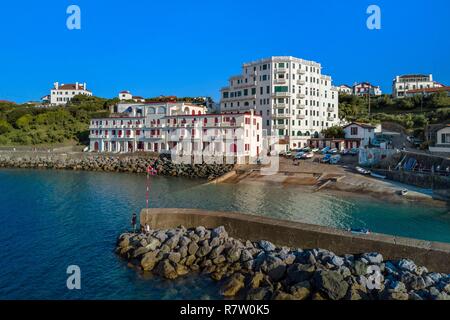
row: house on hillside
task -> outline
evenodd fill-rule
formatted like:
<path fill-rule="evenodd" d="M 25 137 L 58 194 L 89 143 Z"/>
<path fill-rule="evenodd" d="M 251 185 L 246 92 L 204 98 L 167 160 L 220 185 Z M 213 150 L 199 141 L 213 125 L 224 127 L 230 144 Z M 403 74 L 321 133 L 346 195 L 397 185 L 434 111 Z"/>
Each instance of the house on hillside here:
<path fill-rule="evenodd" d="M 349 139 L 360 139 L 359 147 L 365 147 L 370 145 L 373 140 L 374 142 L 376 133 L 381 133 L 381 125 L 376 126 L 369 124 L 363 123 L 353 122 L 343 127 L 345 133 L 345 137 Z"/>
<path fill-rule="evenodd" d="M 441 153 L 450 154 L 450 123 L 448 124 L 444 124 L 432 126 L 428 128 L 427 132 L 428 138 L 431 143 L 429 147 L 429 151 L 433 153 Z"/>

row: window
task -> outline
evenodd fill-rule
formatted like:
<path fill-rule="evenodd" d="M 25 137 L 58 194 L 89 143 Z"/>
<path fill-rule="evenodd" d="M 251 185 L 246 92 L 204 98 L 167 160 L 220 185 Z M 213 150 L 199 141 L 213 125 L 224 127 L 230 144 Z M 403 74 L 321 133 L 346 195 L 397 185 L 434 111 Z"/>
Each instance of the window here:
<path fill-rule="evenodd" d="M 443 133 L 441 137 L 442 139 L 441 143 L 444 144 L 450 144 L 450 133 Z"/>
<path fill-rule="evenodd" d="M 275 91 L 276 93 L 283 92 L 288 92 L 289 90 L 288 86 L 275 86 Z"/>
<path fill-rule="evenodd" d="M 351 135 L 358 135 L 358 127 L 352 127 L 351 130 Z"/>

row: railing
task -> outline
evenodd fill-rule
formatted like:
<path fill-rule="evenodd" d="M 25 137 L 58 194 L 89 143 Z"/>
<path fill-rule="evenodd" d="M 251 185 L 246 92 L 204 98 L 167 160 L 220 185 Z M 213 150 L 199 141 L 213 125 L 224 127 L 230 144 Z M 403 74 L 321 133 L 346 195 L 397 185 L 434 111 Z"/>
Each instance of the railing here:
<path fill-rule="evenodd" d="M 329 112 L 334 112 L 335 111 L 334 107 L 328 107 L 327 110 Z"/>
<path fill-rule="evenodd" d="M 302 99 L 305 98 L 305 94 L 298 93 L 297 95 L 296 93 L 296 98 Z"/>
<path fill-rule="evenodd" d="M 285 73 L 289 70 L 286 68 L 275 68 L 274 71 L 276 73 Z"/>
<path fill-rule="evenodd" d="M 300 120 L 305 119 L 305 115 L 301 114 L 297 114 L 296 117 L 298 119 L 302 119 Z"/>
<path fill-rule="evenodd" d="M 272 96 L 279 97 L 290 97 L 291 95 L 291 93 L 287 92 L 276 92 L 272 94 Z"/>
<path fill-rule="evenodd" d="M 297 104 L 296 107 L 298 109 L 305 109 L 306 106 L 302 104 Z"/>
<path fill-rule="evenodd" d="M 284 84 L 288 81 L 285 79 L 275 79 L 274 82 L 276 84 Z"/>
<path fill-rule="evenodd" d="M 274 104 L 274 108 L 281 109 L 282 109 L 286 108 L 286 104 Z"/>
<path fill-rule="evenodd" d="M 305 85 L 306 81 L 305 83 L 305 80 L 298 80 L 296 81 L 297 85 Z"/>
<path fill-rule="evenodd" d="M 305 70 L 301 69 L 297 69 L 297 74 L 304 74 L 307 72 Z"/>

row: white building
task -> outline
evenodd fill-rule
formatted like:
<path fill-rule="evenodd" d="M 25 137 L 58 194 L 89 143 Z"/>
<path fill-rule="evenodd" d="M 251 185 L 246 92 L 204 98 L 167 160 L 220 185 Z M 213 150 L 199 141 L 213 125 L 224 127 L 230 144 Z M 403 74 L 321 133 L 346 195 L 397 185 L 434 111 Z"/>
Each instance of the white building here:
<path fill-rule="evenodd" d="M 68 103 L 73 97 L 77 95 L 81 95 L 92 96 L 92 91 L 87 90 L 86 83 L 82 84 L 77 82 L 74 84 L 60 84 L 56 82 L 51 90 L 50 95 L 50 105 L 64 105 Z"/>
<path fill-rule="evenodd" d="M 341 85 L 337 87 L 337 89 L 339 93 L 351 95 L 353 92 L 353 91 L 352 87 L 351 87 L 347 85 Z"/>
<path fill-rule="evenodd" d="M 435 153 L 450 153 L 450 124 L 446 124 L 448 125 L 444 125 L 441 129 L 437 130 L 436 135 L 436 139 L 435 143 L 431 146 L 429 147 L 429 151 Z"/>
<path fill-rule="evenodd" d="M 128 90 L 124 91 L 121 91 L 118 96 L 119 100 L 122 101 L 132 101 L 140 103 L 144 103 L 145 101 L 145 99 L 143 97 L 139 96 L 133 96 L 130 91 L 126 91 Z"/>
<path fill-rule="evenodd" d="M 430 89 L 443 87 L 443 85 L 433 80 L 433 75 L 431 74 L 427 75 L 413 74 L 411 75 L 407 75 L 397 76 L 393 81 L 393 85 L 392 94 L 394 98 L 402 98 L 409 95 L 406 93 L 409 91 L 413 91 L 417 94 L 423 89 Z"/>
<path fill-rule="evenodd" d="M 375 86 L 368 82 L 360 82 L 362 83 L 357 83 L 353 85 L 352 90 L 353 95 L 360 96 L 367 96 L 370 91 L 370 96 L 378 96 L 382 95 L 382 91 L 380 87 L 381 86 Z"/>
<path fill-rule="evenodd" d="M 338 112 L 338 90 L 332 86 L 332 78 L 322 74 L 322 66 L 316 62 L 285 56 L 275 56 L 269 58 L 242 64 L 242 74 L 230 78 L 228 86 L 221 89 L 220 109 L 222 113 L 231 114 L 253 110 L 262 117 L 263 127 L 269 135 L 278 136 L 285 149 L 291 149 L 305 146 L 311 136 L 318 136 L 322 130 L 339 123 Z"/>
<path fill-rule="evenodd" d="M 375 139 L 375 134 L 381 132 L 381 125 L 375 126 L 369 124 L 353 122 L 343 127 L 345 134 L 346 139 L 360 139 L 359 147 L 364 147 L 369 146 L 371 142 Z"/>
<path fill-rule="evenodd" d="M 239 163 L 254 162 L 262 150 L 263 141 L 262 136 L 262 118 L 252 112 L 231 115 L 225 114 L 205 114 L 206 107 L 202 106 L 183 103 L 153 103 L 151 104 L 121 104 L 114 106 L 112 118 L 92 119 L 90 126 L 90 150 L 97 152 L 127 152 L 142 151 L 162 153 L 171 153 L 179 157 L 188 157 L 195 156 L 201 158 L 200 163 L 209 158 L 222 158 L 229 155 Z"/>

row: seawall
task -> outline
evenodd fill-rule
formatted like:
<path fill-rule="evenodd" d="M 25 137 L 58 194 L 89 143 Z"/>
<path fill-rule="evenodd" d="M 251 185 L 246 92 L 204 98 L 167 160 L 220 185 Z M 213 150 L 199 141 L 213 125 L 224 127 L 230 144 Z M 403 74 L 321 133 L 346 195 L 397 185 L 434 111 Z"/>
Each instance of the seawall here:
<path fill-rule="evenodd" d="M 15 152 L 0 152 L 0 168 L 22 168 L 45 169 L 77 170 L 92 171 L 117 172 L 145 173 L 148 167 L 152 166 L 157 169 L 157 175 L 172 176 L 206 179 L 212 180 L 225 174 L 232 170 L 235 165 L 227 164 L 193 164 L 175 163 L 164 157 L 153 154 L 142 154 L 138 153 L 130 154 L 101 154 L 93 153 L 73 152 L 61 153 L 36 151 L 38 152 L 28 152 L 19 151 Z"/>
<path fill-rule="evenodd" d="M 191 229 L 201 225 L 207 228 L 214 228 L 223 225 L 232 237 L 254 241 L 267 240 L 277 245 L 304 248 L 323 248 L 334 252 L 339 255 L 348 254 L 358 254 L 368 252 L 380 252 L 386 259 L 395 260 L 407 258 L 427 267 L 430 271 L 450 273 L 450 244 L 413 239 L 379 234 L 359 235 L 345 231 L 332 228 L 270 218 L 233 212 L 222 212 L 197 209 L 142 209 L 140 216 L 141 225 L 149 224 L 151 228 L 156 229 L 172 228 L 181 225 Z"/>

